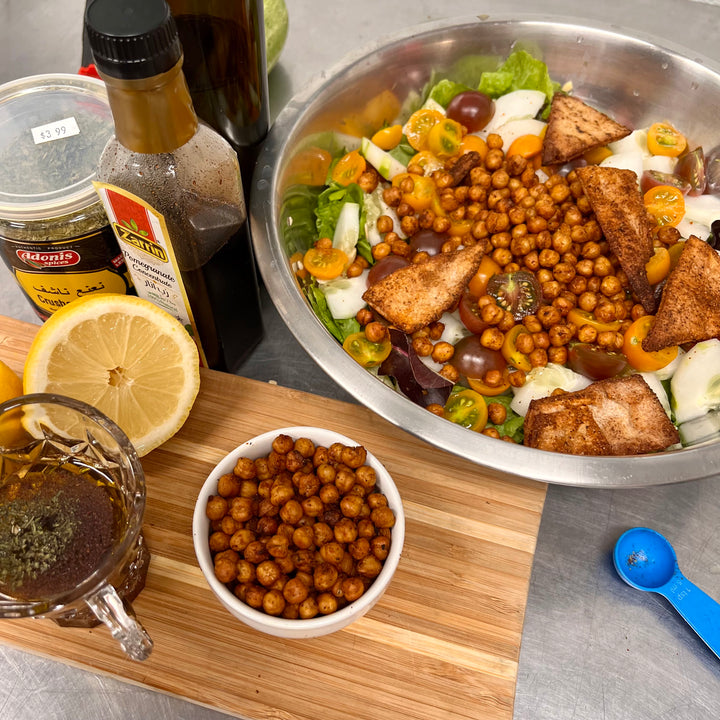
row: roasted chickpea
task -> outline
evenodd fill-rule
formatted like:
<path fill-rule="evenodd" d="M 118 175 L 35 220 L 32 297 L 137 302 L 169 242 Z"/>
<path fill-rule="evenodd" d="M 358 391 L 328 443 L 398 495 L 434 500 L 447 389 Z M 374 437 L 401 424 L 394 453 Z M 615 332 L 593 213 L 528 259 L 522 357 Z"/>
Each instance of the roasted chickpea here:
<path fill-rule="evenodd" d="M 221 520 L 226 515 L 228 508 L 227 500 L 223 497 L 219 496 L 211 496 L 208 500 L 206 507 L 206 515 L 211 520 Z"/>
<path fill-rule="evenodd" d="M 314 589 L 321 592 L 329 590 L 337 580 L 338 576 L 338 571 L 335 565 L 327 562 L 323 562 L 316 566 L 313 572 L 313 583 Z"/>
<path fill-rule="evenodd" d="M 395 523 L 395 516 L 393 511 L 388 507 L 378 507 L 373 509 L 371 513 L 370 518 L 377 528 L 392 528 Z"/>
<path fill-rule="evenodd" d="M 293 605 L 298 605 L 307 599 L 309 592 L 309 587 L 300 579 L 296 577 L 294 578 L 290 578 L 284 586 L 282 592 L 286 602 Z"/>
<path fill-rule="evenodd" d="M 221 476 L 218 480 L 217 490 L 219 495 L 225 498 L 231 498 L 236 496 L 240 493 L 241 481 L 234 473 L 229 473 Z"/>
<path fill-rule="evenodd" d="M 373 554 L 371 554 L 358 561 L 357 566 L 357 571 L 359 575 L 368 578 L 375 578 L 382 571 L 382 562 Z"/>
<path fill-rule="evenodd" d="M 241 456 L 238 460 L 233 471 L 234 474 L 242 480 L 254 480 L 257 476 L 257 469 L 255 461 Z"/>
<path fill-rule="evenodd" d="M 334 537 L 337 542 L 341 544 L 348 544 L 352 542 L 356 539 L 358 534 L 355 522 L 349 517 L 345 517 L 340 520 L 333 528 Z M 327 548 L 327 545 L 323 547 Z"/>
<path fill-rule="evenodd" d="M 370 550 L 373 556 L 383 562 L 387 557 L 390 547 L 390 539 L 381 535 L 377 535 L 370 540 Z"/>
<path fill-rule="evenodd" d="M 277 616 L 281 615 L 286 605 L 285 599 L 281 591 L 277 589 L 272 589 L 267 591 L 263 597 L 262 604 L 262 608 L 268 615 Z"/>

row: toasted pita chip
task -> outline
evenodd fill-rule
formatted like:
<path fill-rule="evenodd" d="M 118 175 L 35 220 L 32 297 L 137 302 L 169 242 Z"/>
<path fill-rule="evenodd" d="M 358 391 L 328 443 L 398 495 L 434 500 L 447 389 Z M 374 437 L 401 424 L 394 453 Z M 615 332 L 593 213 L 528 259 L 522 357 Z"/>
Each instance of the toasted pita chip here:
<path fill-rule="evenodd" d="M 670 421 L 656 395 L 640 375 L 630 376 L 599 381 L 580 391 L 547 397 L 531 401 L 524 423 L 525 444 L 539 449 L 578 455 L 632 455 L 662 450 L 680 441 L 677 431 Z"/>
<path fill-rule="evenodd" d="M 589 165 L 576 170 L 588 200 L 612 252 L 616 255 L 634 293 L 647 313 L 653 313 L 656 305 L 655 296 L 647 277 L 646 264 L 653 254 L 652 226 L 639 189 L 637 176 L 633 171 L 624 169 Z"/>
<path fill-rule="evenodd" d="M 622 125 L 601 112 L 591 107 L 578 98 L 560 93 L 556 93 L 553 98 L 545 136 L 543 142 L 542 161 L 544 165 L 562 164 L 580 156 L 589 150 L 618 140 L 630 134 L 632 130 Z"/>
<path fill-rule="evenodd" d="M 410 265 L 395 271 L 368 288 L 363 297 L 370 307 L 404 332 L 410 334 L 438 319 L 459 301 L 467 284 L 477 270 L 484 252 L 479 244 L 451 253 L 439 253 L 423 263 Z"/>
<path fill-rule="evenodd" d="M 676 266 L 667 278 L 654 322 L 647 336 L 642 343 L 642 348 L 649 353 L 664 348 L 690 342 L 697 342 L 713 338 L 720 338 L 720 255 L 707 243 L 692 235 L 687 241 Z"/>

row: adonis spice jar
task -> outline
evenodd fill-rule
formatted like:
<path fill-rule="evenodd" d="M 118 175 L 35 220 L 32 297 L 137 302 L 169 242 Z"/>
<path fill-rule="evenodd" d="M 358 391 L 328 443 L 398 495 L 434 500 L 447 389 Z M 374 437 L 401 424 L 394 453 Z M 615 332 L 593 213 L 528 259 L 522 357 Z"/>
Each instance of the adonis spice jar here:
<path fill-rule="evenodd" d="M 0 255 L 38 315 L 43 319 L 73 300 L 97 292 L 126 294 L 134 291 L 123 257 L 93 184 L 98 159 L 113 130 L 113 121 L 103 82 L 90 77 L 68 74 L 48 74 L 28 77 L 0 85 Z"/>

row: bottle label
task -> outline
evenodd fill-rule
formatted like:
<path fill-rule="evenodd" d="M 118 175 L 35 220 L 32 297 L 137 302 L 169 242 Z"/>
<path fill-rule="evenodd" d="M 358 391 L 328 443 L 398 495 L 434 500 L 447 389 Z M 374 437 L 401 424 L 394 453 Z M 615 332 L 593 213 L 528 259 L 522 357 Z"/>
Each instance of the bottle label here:
<path fill-rule="evenodd" d="M 178 319 L 196 341 L 203 367 L 208 366 L 194 318 L 169 236 L 164 216 L 142 199 L 114 185 L 98 182 L 94 183 L 123 254 L 138 295 L 164 310 Z"/>
<path fill-rule="evenodd" d="M 56 240 L 17 240 L 0 235 L 0 255 L 41 318 L 46 319 L 58 309 L 76 299 L 98 292 L 124 294 L 134 292 L 123 257 L 118 248 L 116 240 L 109 225 L 98 230 L 81 236 Z"/>

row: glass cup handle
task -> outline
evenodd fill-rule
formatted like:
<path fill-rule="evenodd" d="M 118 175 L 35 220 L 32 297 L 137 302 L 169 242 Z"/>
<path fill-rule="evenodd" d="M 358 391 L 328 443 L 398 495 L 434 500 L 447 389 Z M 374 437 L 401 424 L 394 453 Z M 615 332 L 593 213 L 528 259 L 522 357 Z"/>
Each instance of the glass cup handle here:
<path fill-rule="evenodd" d="M 94 613 L 110 630 L 112 637 L 119 642 L 123 650 L 131 659 L 141 661 L 148 658 L 153 648 L 153 642 L 147 632 L 135 617 L 131 608 L 125 605 L 113 586 L 109 584 L 105 584 L 95 593 L 84 600 Z"/>

